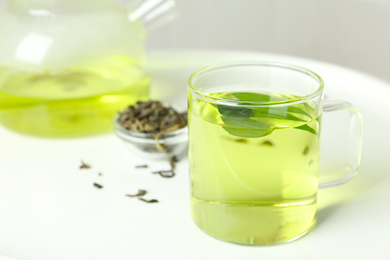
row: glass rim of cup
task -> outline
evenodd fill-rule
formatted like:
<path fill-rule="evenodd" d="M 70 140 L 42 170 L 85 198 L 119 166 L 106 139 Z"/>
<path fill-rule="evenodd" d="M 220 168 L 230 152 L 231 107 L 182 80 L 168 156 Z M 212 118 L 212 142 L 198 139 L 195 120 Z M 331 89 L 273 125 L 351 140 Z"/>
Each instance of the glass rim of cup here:
<path fill-rule="evenodd" d="M 194 72 L 187 81 L 187 87 L 190 92 L 198 98 L 199 98 L 208 102 L 216 103 L 233 106 L 258 107 L 283 106 L 307 102 L 315 99 L 322 94 L 324 87 L 324 79 L 316 73 L 310 70 L 300 66 L 288 63 L 271 61 L 251 60 L 243 60 L 239 61 L 231 61 L 218 63 L 204 67 Z M 306 75 L 317 81 L 318 85 L 316 90 L 305 95 L 299 96 L 299 97 L 281 101 L 267 102 L 259 101 L 243 101 L 217 97 L 204 93 L 196 88 L 193 83 L 199 77 L 209 72 L 230 67 L 238 67 L 241 66 L 255 66 L 272 67 L 293 70 Z"/>

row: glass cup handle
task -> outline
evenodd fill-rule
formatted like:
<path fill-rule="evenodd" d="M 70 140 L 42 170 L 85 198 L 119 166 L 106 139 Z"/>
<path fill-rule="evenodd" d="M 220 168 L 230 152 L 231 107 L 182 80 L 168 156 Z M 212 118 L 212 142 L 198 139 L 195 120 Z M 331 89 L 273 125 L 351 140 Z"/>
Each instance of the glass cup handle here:
<path fill-rule="evenodd" d="M 325 112 L 330 112 L 344 110 L 349 111 L 350 117 L 351 118 L 350 125 L 348 146 L 347 151 L 348 153 L 347 164 L 345 168 L 345 175 L 338 179 L 326 182 L 319 183 L 319 188 L 324 188 L 336 186 L 340 185 L 347 182 L 353 178 L 357 174 L 360 163 L 361 156 L 362 138 L 362 123 L 363 125 L 362 117 L 357 108 L 351 104 L 347 102 L 343 101 L 335 101 L 324 101 L 323 110 Z"/>

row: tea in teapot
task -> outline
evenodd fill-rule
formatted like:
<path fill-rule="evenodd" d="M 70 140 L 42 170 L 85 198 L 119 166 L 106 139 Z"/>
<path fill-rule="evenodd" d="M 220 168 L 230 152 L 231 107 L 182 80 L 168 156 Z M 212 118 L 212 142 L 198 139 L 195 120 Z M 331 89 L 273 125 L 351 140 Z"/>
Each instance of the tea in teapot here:
<path fill-rule="evenodd" d="M 0 123 L 7 128 L 26 134 L 47 137 L 66 137 L 81 136 L 105 132 L 112 129 L 112 119 L 115 113 L 128 105 L 140 100 L 147 100 L 149 96 L 150 77 L 145 69 L 145 54 L 144 45 L 145 31 L 142 19 L 147 13 L 137 14 L 137 9 L 134 5 L 124 6 L 113 0 L 21 0 L 19 1 L 7 1 L 0 14 Z M 156 6 L 149 6 L 149 10 L 157 10 Z M 146 8 L 141 3 L 138 10 Z M 161 3 L 170 1 L 156 1 Z"/>

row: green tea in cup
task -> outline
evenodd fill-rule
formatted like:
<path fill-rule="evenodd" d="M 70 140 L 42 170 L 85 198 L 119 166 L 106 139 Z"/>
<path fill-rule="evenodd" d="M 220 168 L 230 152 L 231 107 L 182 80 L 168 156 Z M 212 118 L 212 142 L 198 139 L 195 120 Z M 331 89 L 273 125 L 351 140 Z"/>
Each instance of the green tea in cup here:
<path fill-rule="evenodd" d="M 191 214 L 196 225 L 209 235 L 227 241 L 243 244 L 264 245 L 292 241 L 306 234 L 314 226 L 316 217 L 316 201 L 319 182 L 321 119 L 323 108 L 323 80 L 313 72 L 302 68 L 286 64 L 258 62 L 233 62 L 208 67 L 193 74 L 189 81 L 188 94 L 189 159 L 191 190 Z M 360 149 L 354 152 L 356 158 L 350 162 L 351 167 L 344 178 L 321 184 L 325 186 L 333 186 L 344 182 L 352 178 L 359 163 Z M 352 121 L 361 122 L 360 114 L 345 103 L 338 107 L 332 103 L 327 110 L 346 109 L 351 111 Z M 357 124 L 358 128 L 352 137 L 360 146 L 361 138 L 361 124 Z"/>

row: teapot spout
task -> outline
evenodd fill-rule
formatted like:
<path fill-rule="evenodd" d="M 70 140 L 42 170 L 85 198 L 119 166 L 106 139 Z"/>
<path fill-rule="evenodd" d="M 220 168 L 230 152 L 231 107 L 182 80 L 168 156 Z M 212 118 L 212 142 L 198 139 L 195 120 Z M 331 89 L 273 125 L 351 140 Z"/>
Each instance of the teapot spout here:
<path fill-rule="evenodd" d="M 128 3 L 129 10 L 128 15 L 129 21 L 134 23 L 139 21 L 147 31 L 153 30 L 174 19 L 176 15 L 175 8 L 175 4 L 176 4 L 174 0 L 133 0 Z"/>

